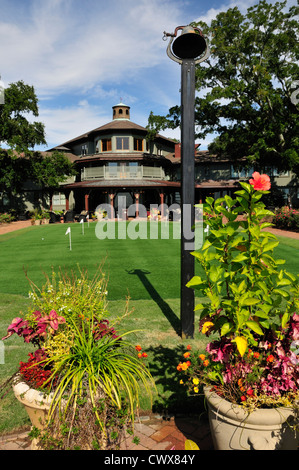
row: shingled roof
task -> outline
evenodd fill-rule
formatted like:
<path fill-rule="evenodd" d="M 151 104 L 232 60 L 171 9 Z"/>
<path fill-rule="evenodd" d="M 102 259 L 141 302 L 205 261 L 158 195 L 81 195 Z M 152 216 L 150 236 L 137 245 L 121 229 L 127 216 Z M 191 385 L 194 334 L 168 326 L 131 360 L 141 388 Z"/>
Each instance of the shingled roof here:
<path fill-rule="evenodd" d="M 145 134 L 149 131 L 146 128 L 135 123 L 129 120 L 123 119 L 116 119 L 102 126 L 96 128 L 83 134 L 65 142 L 49 150 L 56 150 L 59 146 L 59 148 L 63 147 L 67 147 L 68 145 L 77 141 L 82 141 L 87 139 L 93 135 L 91 134 L 103 133 L 101 132 L 120 130 L 133 130 L 141 132 Z M 167 141 L 174 142 L 173 140 L 165 137 L 157 133 L 156 138 L 160 138 Z"/>

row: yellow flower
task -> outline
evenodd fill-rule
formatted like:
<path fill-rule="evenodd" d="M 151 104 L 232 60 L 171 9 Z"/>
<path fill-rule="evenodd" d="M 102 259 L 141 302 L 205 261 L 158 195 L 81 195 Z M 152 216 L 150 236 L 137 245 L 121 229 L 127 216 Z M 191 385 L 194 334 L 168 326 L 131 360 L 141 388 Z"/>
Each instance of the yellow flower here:
<path fill-rule="evenodd" d="M 214 324 L 213 322 L 208 321 L 204 323 L 202 329 L 202 333 L 204 334 L 208 332 Z"/>
<path fill-rule="evenodd" d="M 194 378 L 193 381 L 193 383 L 194 385 L 198 385 L 199 383 L 199 379 L 198 378 Z"/>
<path fill-rule="evenodd" d="M 200 354 L 199 357 L 202 361 L 204 361 L 206 356 L 204 354 Z"/>
<path fill-rule="evenodd" d="M 198 387 L 194 387 L 194 392 L 196 393 L 200 392 L 199 391 Z"/>
<path fill-rule="evenodd" d="M 181 381 L 178 383 L 183 384 L 184 383 L 183 380 L 179 380 Z"/>

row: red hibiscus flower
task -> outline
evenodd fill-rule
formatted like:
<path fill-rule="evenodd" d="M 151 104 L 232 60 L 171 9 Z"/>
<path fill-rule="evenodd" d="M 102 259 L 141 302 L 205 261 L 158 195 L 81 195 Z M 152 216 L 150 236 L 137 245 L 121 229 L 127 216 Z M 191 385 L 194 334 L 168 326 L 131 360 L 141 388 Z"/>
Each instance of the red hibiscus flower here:
<path fill-rule="evenodd" d="M 268 175 L 264 174 L 260 175 L 260 173 L 258 172 L 254 172 L 252 176 L 254 178 L 249 180 L 249 183 L 253 186 L 255 190 L 269 190 L 271 187 L 270 179 Z"/>

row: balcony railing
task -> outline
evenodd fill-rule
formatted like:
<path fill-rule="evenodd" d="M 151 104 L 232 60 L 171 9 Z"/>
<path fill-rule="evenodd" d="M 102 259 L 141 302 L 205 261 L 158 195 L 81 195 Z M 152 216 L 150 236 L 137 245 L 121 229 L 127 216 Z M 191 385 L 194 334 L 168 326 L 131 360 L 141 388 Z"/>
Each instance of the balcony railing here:
<path fill-rule="evenodd" d="M 138 168 L 120 167 L 111 167 L 102 166 L 98 167 L 85 168 L 81 170 L 81 181 L 85 181 L 95 179 L 147 179 L 166 179 L 164 169 L 161 167 L 153 167 L 139 166 Z"/>

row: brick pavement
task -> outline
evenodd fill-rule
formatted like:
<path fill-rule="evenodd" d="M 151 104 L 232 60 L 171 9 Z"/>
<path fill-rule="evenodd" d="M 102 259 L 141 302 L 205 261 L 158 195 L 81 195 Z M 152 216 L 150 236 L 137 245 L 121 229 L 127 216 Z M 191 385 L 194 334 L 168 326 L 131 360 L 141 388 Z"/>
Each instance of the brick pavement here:
<path fill-rule="evenodd" d="M 160 416 L 154 417 L 148 418 L 144 417 L 135 423 L 134 436 L 138 438 L 139 442 L 135 444 L 132 436 L 127 437 L 121 446 L 120 451 L 134 451 L 149 450 L 154 451 L 173 450 L 178 451 L 185 450 L 185 441 L 189 439 L 195 442 L 198 446 L 200 450 L 213 450 L 213 446 L 210 434 L 207 418 L 204 416 L 198 419 L 187 417 L 173 417 L 166 419 Z M 30 450 L 31 441 L 28 435 L 28 431 L 21 431 L 23 432 L 0 436 L 0 450 L 12 451 L 21 450 Z"/>

